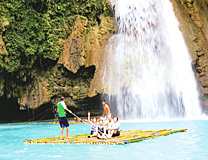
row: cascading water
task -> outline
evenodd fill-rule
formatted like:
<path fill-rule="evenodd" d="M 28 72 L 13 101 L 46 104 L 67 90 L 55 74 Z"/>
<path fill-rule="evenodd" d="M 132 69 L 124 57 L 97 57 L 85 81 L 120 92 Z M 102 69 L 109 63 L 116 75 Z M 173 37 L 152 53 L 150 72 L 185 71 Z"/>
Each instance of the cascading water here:
<path fill-rule="evenodd" d="M 174 13 L 171 2 L 167 0 L 112 0 L 111 2 L 115 10 L 115 18 L 118 25 L 118 33 L 110 38 L 106 47 L 107 60 L 103 77 L 103 85 L 108 95 L 116 95 L 116 106 L 110 106 L 116 108 L 118 116 L 124 119 L 149 119 L 194 117 L 201 115 L 201 110 L 199 102 L 196 81 L 191 66 L 191 60 L 182 35 L 179 29 L 179 25 Z"/>

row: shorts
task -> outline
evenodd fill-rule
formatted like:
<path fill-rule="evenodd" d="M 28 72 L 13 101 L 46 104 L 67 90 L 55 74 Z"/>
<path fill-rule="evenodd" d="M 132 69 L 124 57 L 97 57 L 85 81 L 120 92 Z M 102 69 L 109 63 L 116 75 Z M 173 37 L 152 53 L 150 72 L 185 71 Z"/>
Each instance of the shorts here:
<path fill-rule="evenodd" d="M 113 134 L 112 137 L 115 137 L 120 135 L 120 131 L 117 131 L 116 134 Z"/>
<path fill-rule="evenodd" d="M 59 117 L 59 120 L 61 128 L 65 127 L 69 127 L 68 121 L 66 117 Z"/>
<path fill-rule="evenodd" d="M 112 114 L 106 114 L 105 116 L 108 120 L 108 117 L 112 116 L 110 115 Z"/>

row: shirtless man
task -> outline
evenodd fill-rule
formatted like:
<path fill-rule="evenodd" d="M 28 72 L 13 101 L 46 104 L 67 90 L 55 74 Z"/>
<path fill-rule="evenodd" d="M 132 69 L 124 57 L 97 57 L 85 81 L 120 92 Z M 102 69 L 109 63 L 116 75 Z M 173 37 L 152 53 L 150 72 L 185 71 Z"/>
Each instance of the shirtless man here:
<path fill-rule="evenodd" d="M 103 100 L 102 103 L 104 110 L 102 117 L 105 117 L 106 120 L 110 115 L 111 117 L 111 112 L 109 106 L 107 105 L 105 100 Z"/>

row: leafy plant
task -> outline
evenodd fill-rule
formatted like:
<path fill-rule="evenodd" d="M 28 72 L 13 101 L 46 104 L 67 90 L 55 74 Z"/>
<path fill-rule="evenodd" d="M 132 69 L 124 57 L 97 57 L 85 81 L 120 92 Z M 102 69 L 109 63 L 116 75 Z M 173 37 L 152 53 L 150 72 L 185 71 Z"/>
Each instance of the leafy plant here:
<path fill-rule="evenodd" d="M 15 72 L 19 70 L 25 70 L 30 69 L 41 59 L 52 61 L 56 61 L 59 57 L 61 52 L 62 52 L 63 46 L 60 39 L 66 39 L 70 35 L 72 27 L 77 16 L 80 15 L 87 17 L 89 21 L 88 28 L 93 25 L 99 23 L 99 15 L 107 11 L 104 0 L 36 0 L 6 0 L 0 2 L 1 15 L 0 22 L 2 21 L 2 17 L 7 17 L 5 18 L 9 21 L 9 25 L 5 26 L 5 31 L 3 31 L 2 23 L 0 23 L 0 30 L 3 36 L 3 40 L 5 43 L 8 53 L 1 53 L 0 60 L 0 66 L 4 67 L 9 72 Z"/>

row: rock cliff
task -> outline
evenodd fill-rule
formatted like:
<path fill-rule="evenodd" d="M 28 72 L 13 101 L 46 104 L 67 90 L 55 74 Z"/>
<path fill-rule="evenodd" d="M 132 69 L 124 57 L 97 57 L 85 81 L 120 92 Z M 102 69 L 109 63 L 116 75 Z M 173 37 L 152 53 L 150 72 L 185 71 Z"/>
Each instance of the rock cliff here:
<path fill-rule="evenodd" d="M 208 92 L 208 1 L 206 0 L 171 0 L 175 11 L 175 13 L 178 19 L 180 24 L 180 28 L 182 32 L 193 61 L 192 64 L 194 72 L 195 70 L 195 75 L 198 82 L 198 85 L 200 93 L 202 105 L 207 107 L 208 105 L 208 98 L 207 100 Z"/>

